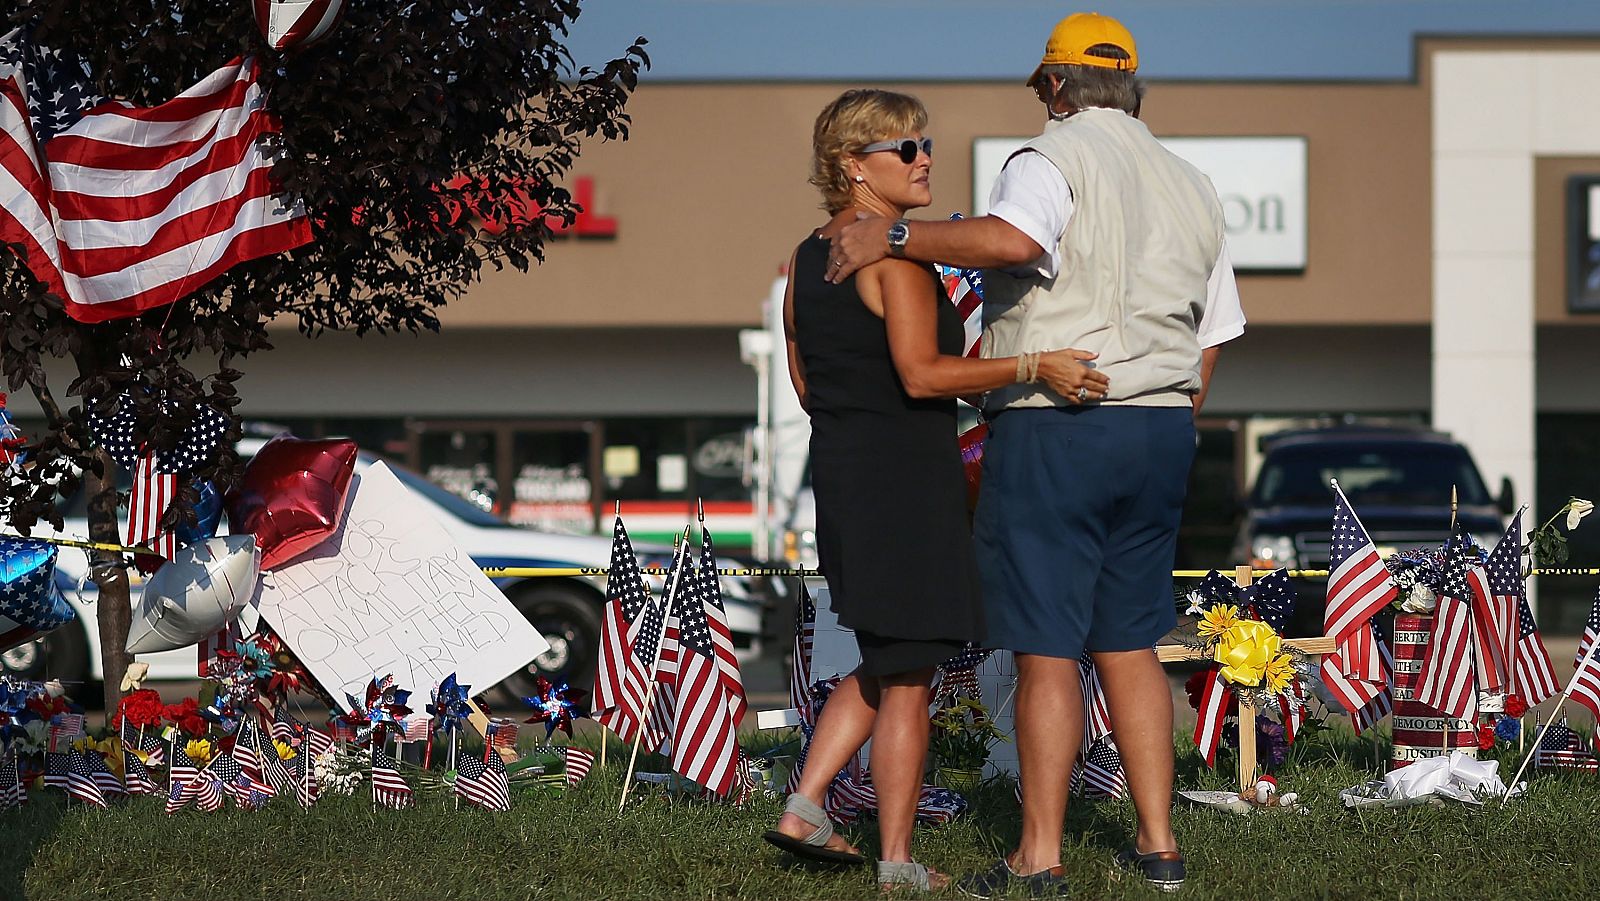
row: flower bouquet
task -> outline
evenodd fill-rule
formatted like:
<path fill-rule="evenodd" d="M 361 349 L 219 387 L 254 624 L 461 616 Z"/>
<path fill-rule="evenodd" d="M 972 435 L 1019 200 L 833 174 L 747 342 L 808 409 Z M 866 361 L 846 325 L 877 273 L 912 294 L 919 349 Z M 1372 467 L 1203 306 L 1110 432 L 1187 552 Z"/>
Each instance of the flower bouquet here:
<path fill-rule="evenodd" d="M 932 716 L 930 743 L 940 781 L 943 786 L 961 792 L 971 792 L 981 780 L 983 767 L 988 760 L 990 744 L 995 741 L 1010 741 L 1008 737 L 995 726 L 988 709 L 982 702 L 969 697 L 956 697 Z"/>

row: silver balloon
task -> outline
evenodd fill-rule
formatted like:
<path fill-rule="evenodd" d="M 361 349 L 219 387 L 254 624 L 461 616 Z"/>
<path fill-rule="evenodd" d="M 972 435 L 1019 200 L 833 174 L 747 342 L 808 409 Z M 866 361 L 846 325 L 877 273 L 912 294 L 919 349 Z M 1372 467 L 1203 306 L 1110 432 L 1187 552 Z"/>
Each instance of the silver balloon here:
<path fill-rule="evenodd" d="M 259 574 L 260 553 L 252 535 L 216 537 L 181 549 L 145 583 L 140 604 L 130 628 L 127 651 L 134 654 L 154 653 L 192 645 L 220 630 L 243 610 L 253 595 Z"/>

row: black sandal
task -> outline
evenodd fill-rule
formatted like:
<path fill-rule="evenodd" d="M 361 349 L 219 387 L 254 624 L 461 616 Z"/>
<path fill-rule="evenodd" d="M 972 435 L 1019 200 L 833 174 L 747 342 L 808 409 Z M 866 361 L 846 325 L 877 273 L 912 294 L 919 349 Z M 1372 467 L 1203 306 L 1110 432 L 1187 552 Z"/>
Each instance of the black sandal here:
<path fill-rule="evenodd" d="M 802 840 L 776 830 L 767 830 L 762 837 L 769 843 L 799 858 L 820 863 L 843 866 L 857 866 L 866 863 L 866 858 L 858 853 L 840 851 L 827 848 L 826 844 L 835 833 L 831 821 L 823 810 L 804 796 L 797 793 L 790 793 L 784 811 L 818 828 L 810 835 Z"/>

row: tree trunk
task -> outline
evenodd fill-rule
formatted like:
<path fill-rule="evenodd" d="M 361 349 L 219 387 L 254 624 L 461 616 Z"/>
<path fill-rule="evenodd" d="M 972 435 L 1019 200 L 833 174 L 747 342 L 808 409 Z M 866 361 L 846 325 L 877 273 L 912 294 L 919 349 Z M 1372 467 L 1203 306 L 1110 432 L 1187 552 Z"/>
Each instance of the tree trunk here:
<path fill-rule="evenodd" d="M 102 663 L 104 708 L 109 717 L 121 699 L 121 684 L 128 665 L 134 659 L 125 651 L 131 623 L 130 583 L 127 567 L 121 555 L 105 551 L 91 551 L 91 573 L 99 589 L 97 614 Z M 117 503 L 116 465 L 102 448 L 94 452 L 102 464 L 103 476 L 96 477 L 93 472 L 85 472 L 85 486 L 89 499 L 87 516 L 91 541 L 122 545 Z"/>

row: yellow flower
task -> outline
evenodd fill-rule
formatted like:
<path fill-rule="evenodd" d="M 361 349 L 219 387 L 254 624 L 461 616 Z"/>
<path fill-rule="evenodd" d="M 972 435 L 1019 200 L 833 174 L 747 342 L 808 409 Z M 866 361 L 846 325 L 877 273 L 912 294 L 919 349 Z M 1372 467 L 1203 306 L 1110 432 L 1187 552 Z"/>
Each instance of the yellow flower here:
<path fill-rule="evenodd" d="M 1198 627 L 1198 632 L 1200 636 L 1208 638 L 1215 638 L 1221 635 L 1238 622 L 1238 607 L 1231 605 L 1216 605 L 1204 612 Z"/>
<path fill-rule="evenodd" d="M 1220 673 L 1225 680 L 1238 685 L 1259 686 L 1270 662 L 1280 655 L 1281 639 L 1271 627 L 1264 622 L 1244 620 L 1236 622 L 1222 633 L 1214 650 L 1213 659 L 1222 665 Z"/>
<path fill-rule="evenodd" d="M 1285 691 L 1296 677 L 1292 657 L 1286 653 L 1281 653 L 1268 663 L 1265 671 L 1266 685 L 1268 691 L 1274 694 L 1279 694 Z"/>
<path fill-rule="evenodd" d="M 273 743 L 279 759 L 285 761 L 293 759 L 297 756 L 297 752 L 287 743 L 281 740 L 277 740 Z"/>
<path fill-rule="evenodd" d="M 209 763 L 213 752 L 211 743 L 205 739 L 190 740 L 185 747 L 185 754 L 199 766 L 203 766 Z"/>

